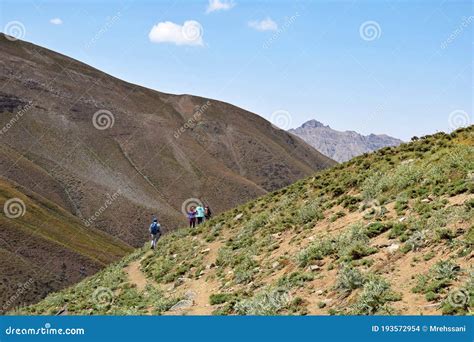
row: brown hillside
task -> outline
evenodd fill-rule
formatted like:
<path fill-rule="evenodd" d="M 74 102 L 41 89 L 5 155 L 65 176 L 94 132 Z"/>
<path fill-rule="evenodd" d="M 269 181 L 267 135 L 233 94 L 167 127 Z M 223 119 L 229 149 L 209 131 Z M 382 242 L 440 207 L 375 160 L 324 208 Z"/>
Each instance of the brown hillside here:
<path fill-rule="evenodd" d="M 0 313 L 22 304 L 34 302 L 51 292 L 56 291 L 79 281 L 86 276 L 95 273 L 105 266 L 131 251 L 131 247 L 116 239 L 96 229 L 84 227 L 81 221 L 62 208 L 38 194 L 25 189 L 0 178 L 0 200 L 2 204 L 7 203 L 0 218 Z"/>
<path fill-rule="evenodd" d="M 101 208 L 111 195 L 115 198 L 112 204 L 93 222 L 93 226 L 134 245 L 139 245 L 146 237 L 146 226 L 152 214 L 158 214 L 165 227 L 170 230 L 185 220 L 179 208 L 187 198 L 198 198 L 210 204 L 216 213 L 286 185 L 315 171 L 333 165 L 333 161 L 325 157 L 298 138 L 274 127 L 261 117 L 226 103 L 188 95 L 169 95 L 124 82 L 70 58 L 26 42 L 6 40 L 2 35 L 0 39 L 0 105 L 2 133 L 0 155 L 1 175 L 45 197 L 83 220 L 90 218 Z M 94 114 L 100 110 L 112 112 L 113 124 L 109 129 L 99 130 L 93 124 Z M 189 120 L 189 128 L 178 131 Z"/>

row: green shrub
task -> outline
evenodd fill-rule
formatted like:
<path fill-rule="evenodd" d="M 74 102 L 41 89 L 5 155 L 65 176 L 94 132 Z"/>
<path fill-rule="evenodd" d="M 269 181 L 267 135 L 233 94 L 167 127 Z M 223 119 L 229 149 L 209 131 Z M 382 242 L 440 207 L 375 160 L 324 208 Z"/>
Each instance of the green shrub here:
<path fill-rule="evenodd" d="M 318 202 L 310 202 L 302 207 L 299 211 L 299 223 L 305 224 L 322 219 L 324 217 L 320 209 L 319 204 Z"/>
<path fill-rule="evenodd" d="M 438 299 L 440 297 L 437 293 L 432 291 L 427 291 L 425 295 L 425 299 L 430 302 L 430 301 L 434 301 Z"/>
<path fill-rule="evenodd" d="M 363 198 L 359 196 L 345 195 L 343 196 L 342 196 L 340 200 L 340 205 L 341 203 L 342 207 L 347 208 L 353 205 L 358 205 L 363 199 Z"/>
<path fill-rule="evenodd" d="M 334 215 L 329 218 L 330 222 L 334 222 L 338 220 L 338 219 L 343 217 L 346 216 L 346 213 L 342 211 L 339 211 L 334 214 Z"/>
<path fill-rule="evenodd" d="M 391 301 L 397 301 L 401 299 L 400 295 L 396 294 L 391 290 L 390 285 L 386 280 L 378 277 L 373 277 L 366 281 L 363 286 L 362 291 L 357 300 L 357 302 L 352 305 L 350 313 L 356 315 L 392 314 L 393 310 L 386 304 Z"/>
<path fill-rule="evenodd" d="M 375 199 L 381 195 L 386 189 L 385 182 L 385 178 L 382 172 L 376 172 L 367 178 L 363 183 L 361 187 L 362 192 L 364 200 L 371 200 Z"/>
<path fill-rule="evenodd" d="M 412 288 L 412 292 L 417 293 L 424 293 L 428 301 L 428 298 L 433 298 L 437 299 L 438 297 L 435 298 L 434 294 L 440 293 L 443 288 L 449 287 L 456 278 L 460 271 L 459 266 L 448 260 L 449 261 L 440 261 L 431 267 L 427 274 L 419 275 L 416 286 Z M 433 294 L 430 294 L 431 291 Z"/>
<path fill-rule="evenodd" d="M 252 297 L 251 298 L 242 300 L 236 303 L 234 307 L 237 314 L 242 315 L 265 315 L 265 316 L 278 314 L 289 306 L 291 298 L 287 291 L 287 290 L 279 288 L 268 288 L 261 291 Z"/>
<path fill-rule="evenodd" d="M 393 225 L 390 230 L 388 237 L 391 239 L 393 239 L 397 237 L 399 237 L 407 230 L 407 226 L 403 223 L 399 223 L 400 222 L 393 224 Z"/>
<path fill-rule="evenodd" d="M 258 266 L 257 264 L 250 256 L 246 255 L 235 265 L 234 270 L 234 279 L 235 283 L 240 284 L 246 284 L 252 281 L 256 272 L 255 268 Z"/>
<path fill-rule="evenodd" d="M 278 286 L 283 287 L 290 289 L 295 287 L 299 287 L 303 286 L 305 282 L 312 281 L 314 278 L 313 274 L 305 272 L 301 272 L 295 271 L 297 272 L 293 272 L 289 275 L 286 275 L 279 279 L 277 283 Z"/>
<path fill-rule="evenodd" d="M 350 227 L 352 228 L 341 235 L 340 235 L 337 241 L 337 245 L 336 250 L 338 255 L 343 261 L 347 261 L 356 260 L 374 253 L 378 250 L 376 248 L 369 245 L 370 239 L 367 235 L 366 231 L 360 224 L 356 224 Z"/>
<path fill-rule="evenodd" d="M 357 288 L 362 287 L 365 279 L 364 275 L 357 269 L 349 265 L 344 265 L 338 273 L 335 286 L 335 289 L 340 292 L 347 294 L 353 290 Z"/>
<path fill-rule="evenodd" d="M 387 231 L 393 227 L 393 224 L 389 222 L 385 223 L 377 222 L 375 222 L 370 224 L 366 227 L 367 235 L 370 238 L 372 238 L 379 235 L 384 232 Z"/>
<path fill-rule="evenodd" d="M 311 261 L 323 259 L 326 256 L 334 253 L 336 247 L 336 243 L 330 239 L 323 239 L 312 243 L 306 248 L 299 252 L 297 256 L 297 260 L 300 267 L 304 267 L 310 264 Z"/>
<path fill-rule="evenodd" d="M 408 209 L 409 205 L 408 203 L 408 199 L 404 197 L 401 197 L 397 199 L 397 200 L 394 207 L 398 215 L 403 215 L 406 209 Z"/>
<path fill-rule="evenodd" d="M 447 228 L 443 227 L 436 229 L 436 235 L 438 239 L 445 240 L 451 240 L 455 238 L 456 237 L 455 233 L 451 230 Z"/>
<path fill-rule="evenodd" d="M 423 256 L 423 258 L 425 261 L 429 261 L 430 260 L 435 256 L 435 254 L 432 250 L 431 252 L 429 252 Z"/>
<path fill-rule="evenodd" d="M 231 300 L 236 298 L 234 294 L 232 293 L 217 293 L 219 294 L 214 294 L 210 295 L 209 300 L 210 304 L 212 305 L 216 305 L 225 303 L 231 301 Z"/>
<path fill-rule="evenodd" d="M 218 254 L 216 260 L 216 265 L 222 267 L 229 266 L 233 264 L 234 260 L 234 256 L 233 252 L 231 248 L 227 246 L 223 246 L 218 250 Z"/>

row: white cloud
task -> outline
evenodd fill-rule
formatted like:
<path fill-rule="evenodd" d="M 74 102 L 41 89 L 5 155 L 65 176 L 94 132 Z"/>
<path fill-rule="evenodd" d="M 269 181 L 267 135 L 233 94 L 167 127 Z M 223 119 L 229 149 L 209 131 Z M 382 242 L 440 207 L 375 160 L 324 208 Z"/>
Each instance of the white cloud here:
<path fill-rule="evenodd" d="M 63 23 L 62 19 L 58 18 L 54 18 L 50 20 L 50 23 L 54 25 L 59 25 L 63 24 Z"/>
<path fill-rule="evenodd" d="M 266 19 L 259 21 L 252 21 L 248 23 L 249 27 L 253 28 L 259 31 L 274 31 L 278 30 L 278 26 L 276 22 L 274 22 L 271 18 L 267 17 Z"/>
<path fill-rule="evenodd" d="M 188 20 L 181 25 L 168 21 L 159 23 L 153 26 L 148 36 L 151 42 L 156 43 L 172 43 L 178 45 L 203 46 L 203 28 L 199 22 L 192 20 Z"/>
<path fill-rule="evenodd" d="M 224 10 L 228 10 L 234 7 L 235 5 L 234 1 L 232 0 L 209 0 L 209 2 L 208 6 L 206 10 L 206 13 L 210 13 L 215 11 Z"/>

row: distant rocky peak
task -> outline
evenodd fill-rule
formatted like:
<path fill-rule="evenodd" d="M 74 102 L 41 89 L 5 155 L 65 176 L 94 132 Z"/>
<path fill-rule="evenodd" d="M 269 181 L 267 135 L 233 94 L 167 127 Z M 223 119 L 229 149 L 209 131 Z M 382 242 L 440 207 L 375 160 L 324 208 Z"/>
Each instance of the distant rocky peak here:
<path fill-rule="evenodd" d="M 314 128 L 325 127 L 329 127 L 318 121 L 314 119 L 313 119 L 303 123 L 304 124 L 300 127 L 305 128 Z"/>
<path fill-rule="evenodd" d="M 312 119 L 304 123 L 301 127 L 289 131 L 295 134 L 319 151 L 330 158 L 339 162 L 347 161 L 356 156 L 382 148 L 389 146 L 398 146 L 402 141 L 384 134 L 377 135 L 375 134 L 370 134 L 366 136 L 352 130 L 343 131 L 338 131 L 316 120 Z"/>

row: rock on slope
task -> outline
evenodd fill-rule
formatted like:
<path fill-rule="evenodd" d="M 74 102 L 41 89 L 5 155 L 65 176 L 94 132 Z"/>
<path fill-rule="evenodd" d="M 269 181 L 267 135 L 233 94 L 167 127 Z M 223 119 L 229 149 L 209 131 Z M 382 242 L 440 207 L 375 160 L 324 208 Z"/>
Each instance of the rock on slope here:
<path fill-rule="evenodd" d="M 270 123 L 256 115 L 226 103 L 188 95 L 169 95 L 124 82 L 68 57 L 23 41 L 10 41 L 0 35 L 0 110 L 1 144 L 0 155 L 1 175 L 47 198 L 93 226 L 134 245 L 140 245 L 147 236 L 145 228 L 152 214 L 158 214 L 167 229 L 173 228 L 184 221 L 180 206 L 187 198 L 197 198 L 209 203 L 216 213 L 286 185 L 314 171 L 333 165 L 333 161 L 319 153 L 299 139 L 282 130 L 274 129 Z M 104 210 L 100 210 L 111 197 L 115 200 Z"/>
<path fill-rule="evenodd" d="M 141 249 L 76 286 L 50 296 L 36 305 L 18 310 L 23 314 L 49 314 L 67 306 L 68 314 L 252 314 L 262 315 L 285 314 L 465 314 L 472 311 L 474 304 L 474 282 L 472 265 L 474 244 L 474 126 L 448 134 L 441 133 L 358 157 L 219 215 L 196 229 L 180 229 L 161 238 L 156 253 Z M 108 294 L 98 298 L 97 292 Z"/>
<path fill-rule="evenodd" d="M 325 155 L 339 162 L 344 162 L 364 153 L 375 151 L 381 148 L 391 146 L 396 146 L 402 143 L 401 140 L 385 135 L 378 135 L 372 134 L 365 136 L 353 131 L 344 131 L 346 132 L 337 131 L 315 120 L 311 120 L 296 128 L 288 131 L 296 135 Z"/>

